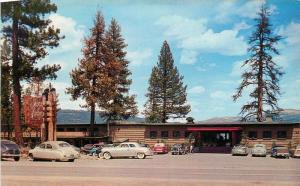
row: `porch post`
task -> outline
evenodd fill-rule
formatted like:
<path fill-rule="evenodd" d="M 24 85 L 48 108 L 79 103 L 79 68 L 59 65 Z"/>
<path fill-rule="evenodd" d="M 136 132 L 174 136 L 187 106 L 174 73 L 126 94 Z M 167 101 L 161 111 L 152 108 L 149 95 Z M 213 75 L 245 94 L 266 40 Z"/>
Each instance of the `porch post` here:
<path fill-rule="evenodd" d="M 236 143 L 236 131 L 232 131 L 232 145 L 233 147 Z"/>

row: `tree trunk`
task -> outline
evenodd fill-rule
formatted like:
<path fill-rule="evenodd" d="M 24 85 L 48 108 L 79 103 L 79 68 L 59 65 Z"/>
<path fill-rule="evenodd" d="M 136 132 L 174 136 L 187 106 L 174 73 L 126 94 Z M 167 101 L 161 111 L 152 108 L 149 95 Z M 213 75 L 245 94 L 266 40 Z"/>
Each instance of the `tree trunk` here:
<path fill-rule="evenodd" d="M 13 25 L 12 44 L 12 59 L 13 57 L 12 64 L 12 69 L 13 89 L 13 122 L 15 126 L 14 131 L 15 129 L 15 135 L 16 141 L 19 145 L 23 145 L 21 126 L 20 116 L 21 106 L 20 108 L 21 100 L 21 91 L 20 80 L 18 70 L 19 66 L 18 49 L 19 51 L 18 40 L 18 21 L 14 19 L 13 20 Z"/>
<path fill-rule="evenodd" d="M 264 40 L 263 34 L 261 34 L 260 39 L 260 48 L 259 59 L 258 63 L 259 63 L 258 79 L 258 90 L 257 94 L 258 98 L 257 119 L 258 122 L 262 122 L 263 120 L 263 89 L 264 85 L 263 78 L 263 53 L 264 48 L 263 44 Z"/>
<path fill-rule="evenodd" d="M 91 110 L 90 125 L 90 137 L 94 137 L 94 130 L 95 116 L 95 104 L 94 102 L 91 106 Z"/>

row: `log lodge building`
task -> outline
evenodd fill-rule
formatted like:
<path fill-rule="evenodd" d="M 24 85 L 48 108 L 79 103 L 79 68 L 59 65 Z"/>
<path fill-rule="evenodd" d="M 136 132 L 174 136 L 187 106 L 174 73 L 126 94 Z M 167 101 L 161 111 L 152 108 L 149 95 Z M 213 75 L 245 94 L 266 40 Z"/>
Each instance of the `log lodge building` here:
<path fill-rule="evenodd" d="M 199 152 L 230 152 L 231 148 L 236 144 L 243 143 L 250 147 L 257 143 L 261 143 L 267 145 L 268 150 L 274 145 L 283 145 L 293 149 L 300 143 L 300 122 L 280 122 L 268 121 L 259 123 L 257 122 L 223 122 L 207 123 L 203 122 L 193 123 L 138 123 L 132 122 L 116 121 L 109 124 L 109 138 L 108 135 L 108 128 L 106 124 L 95 124 L 94 137 L 89 137 L 89 124 L 57 124 L 57 140 L 61 140 L 66 141 L 74 145 L 79 147 L 89 143 L 110 142 L 119 143 L 125 141 L 138 142 L 148 144 L 151 146 L 158 142 L 163 142 L 170 146 L 176 143 L 192 143 Z M 23 132 L 24 142 L 33 140 L 37 134 Z M 1 138 L 6 138 L 5 130 L 2 130 L 1 134 Z"/>
<path fill-rule="evenodd" d="M 266 144 L 269 150 L 274 144 L 279 145 L 283 145 L 293 149 L 300 143 L 300 122 L 276 122 L 268 121 L 263 123 L 251 122 L 243 122 L 209 123 L 200 122 L 198 123 L 144 123 L 122 122 L 112 122 L 109 127 L 109 140 L 116 143 L 126 141 L 136 142 L 148 144 L 151 146 L 158 142 L 163 142 L 170 146 L 176 143 L 193 143 L 194 147 L 199 147 L 199 152 L 230 152 L 231 148 L 236 144 L 243 143 L 250 147 L 257 143 Z M 94 137 L 89 137 L 88 134 L 89 124 L 58 124 L 57 129 L 57 139 L 67 141 L 77 146 L 81 146 L 88 143 L 95 143 L 108 140 L 107 135 L 108 132 L 107 125 L 101 124 L 96 124 L 94 132 Z"/>

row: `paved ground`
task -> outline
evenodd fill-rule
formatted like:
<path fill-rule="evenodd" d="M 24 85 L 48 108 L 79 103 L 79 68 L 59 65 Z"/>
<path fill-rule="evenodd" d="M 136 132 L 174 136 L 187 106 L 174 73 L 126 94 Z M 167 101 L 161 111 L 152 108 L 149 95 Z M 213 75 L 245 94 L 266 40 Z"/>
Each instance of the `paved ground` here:
<path fill-rule="evenodd" d="M 39 185 L 45 186 L 50 185 L 115 185 L 187 185 L 244 185 L 242 186 L 251 185 L 300 185 L 300 159 L 281 159 L 253 157 L 238 157 L 227 154 L 190 154 L 181 156 L 163 155 L 156 155 L 143 160 L 135 159 L 116 159 L 106 160 L 89 157 L 84 157 L 74 162 L 34 162 L 26 160 L 21 160 L 20 162 L 6 161 L 1 161 L 1 180 L 3 186 L 10 185 L 28 185 L 32 186 Z"/>

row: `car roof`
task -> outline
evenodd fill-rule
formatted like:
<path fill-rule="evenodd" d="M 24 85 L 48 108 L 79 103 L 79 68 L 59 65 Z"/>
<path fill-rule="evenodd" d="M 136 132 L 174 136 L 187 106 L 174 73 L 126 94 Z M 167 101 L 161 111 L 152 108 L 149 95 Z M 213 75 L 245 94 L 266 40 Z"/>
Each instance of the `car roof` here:
<path fill-rule="evenodd" d="M 4 144 L 17 144 L 13 141 L 7 140 L 3 139 L 5 140 L 1 140 L 1 143 Z"/>
<path fill-rule="evenodd" d="M 139 145 L 139 143 L 135 142 L 124 142 L 120 144 L 132 144 Z"/>

